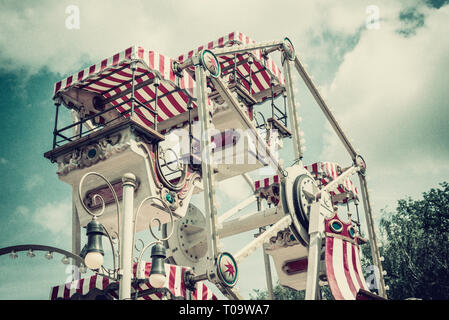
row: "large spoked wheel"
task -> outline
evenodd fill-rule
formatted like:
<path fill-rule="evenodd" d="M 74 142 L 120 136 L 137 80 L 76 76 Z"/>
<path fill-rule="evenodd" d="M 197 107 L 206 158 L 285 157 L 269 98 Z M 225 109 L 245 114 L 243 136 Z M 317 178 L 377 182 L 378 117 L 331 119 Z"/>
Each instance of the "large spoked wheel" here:
<path fill-rule="evenodd" d="M 281 198 L 284 212 L 292 217 L 292 224 L 290 228 L 292 232 L 300 243 L 304 246 L 308 246 L 309 239 L 308 230 L 309 226 L 310 204 L 318 191 L 318 186 L 313 178 L 307 170 L 299 166 L 294 166 L 286 169 L 287 175 L 285 182 L 281 183 Z"/>

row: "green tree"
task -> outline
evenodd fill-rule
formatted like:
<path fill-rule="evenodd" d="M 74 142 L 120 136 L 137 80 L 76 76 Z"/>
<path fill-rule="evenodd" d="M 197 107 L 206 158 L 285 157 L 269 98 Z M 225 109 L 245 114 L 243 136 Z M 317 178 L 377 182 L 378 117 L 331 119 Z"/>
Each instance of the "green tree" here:
<path fill-rule="evenodd" d="M 273 292 L 274 300 L 305 300 L 305 290 L 299 291 L 280 285 L 279 280 L 273 288 Z M 263 290 L 255 289 L 253 291 L 254 295 L 250 293 L 250 299 L 255 300 L 268 300 L 268 290 Z M 333 300 L 332 295 L 328 286 L 322 286 L 321 291 L 323 299 L 328 300 Z"/>
<path fill-rule="evenodd" d="M 381 252 L 385 259 L 382 266 L 387 272 L 385 280 L 390 289 L 387 293 L 390 299 L 403 299 L 413 297 L 423 299 L 449 299 L 449 186 L 448 182 L 443 182 L 437 190 L 433 188 L 428 192 L 423 192 L 423 200 L 404 199 L 398 201 L 398 205 L 395 213 L 384 213 L 379 225 L 380 227 L 382 247 Z"/>

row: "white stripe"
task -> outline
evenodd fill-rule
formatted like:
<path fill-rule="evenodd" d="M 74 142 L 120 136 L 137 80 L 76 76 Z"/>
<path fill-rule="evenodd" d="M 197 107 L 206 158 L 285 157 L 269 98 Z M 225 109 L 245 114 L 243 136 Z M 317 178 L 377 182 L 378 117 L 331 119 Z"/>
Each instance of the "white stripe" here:
<path fill-rule="evenodd" d="M 176 265 L 175 277 L 174 288 L 174 292 L 175 296 L 182 296 L 181 289 L 180 291 L 181 281 L 181 268 L 177 266 Z"/>
<path fill-rule="evenodd" d="M 360 258 L 359 251 L 358 247 L 355 248 L 356 258 L 356 262 L 357 270 L 356 270 L 359 275 L 359 276 L 361 280 L 363 289 L 368 290 L 369 290 L 367 286 L 366 281 L 364 277 L 364 275 L 362 271 Z"/>
<path fill-rule="evenodd" d="M 198 282 L 196 286 L 197 287 L 196 294 L 197 300 L 202 300 L 203 290 L 203 282 Z"/>
<path fill-rule="evenodd" d="M 354 297 L 349 287 L 345 274 L 344 270 L 343 257 L 343 239 L 334 238 L 333 243 L 333 253 L 332 262 L 335 276 L 338 287 L 342 295 L 345 300 L 354 300 Z"/>
<path fill-rule="evenodd" d="M 356 269 L 355 271 L 354 266 L 352 260 L 352 250 L 353 244 L 348 242 L 347 243 L 347 247 L 346 245 L 347 251 L 348 264 L 350 276 L 356 290 L 356 292 L 358 292 L 360 288 L 360 286 L 357 280 L 356 273 Z"/>

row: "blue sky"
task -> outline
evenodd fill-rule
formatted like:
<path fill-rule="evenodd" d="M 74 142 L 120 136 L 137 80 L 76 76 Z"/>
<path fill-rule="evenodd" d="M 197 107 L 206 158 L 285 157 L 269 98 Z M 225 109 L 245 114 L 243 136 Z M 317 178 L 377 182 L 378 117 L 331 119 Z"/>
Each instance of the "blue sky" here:
<path fill-rule="evenodd" d="M 121 1 L 0 1 L 0 127 L 2 139 L 0 152 L 1 200 L 0 247 L 29 243 L 49 245 L 71 250 L 71 188 L 56 178 L 56 166 L 43 157 L 43 153 L 51 149 L 54 112 L 51 96 L 55 82 L 133 44 L 139 45 L 173 57 L 237 29 L 258 41 L 278 39 L 288 36 L 346 132 L 353 140 L 368 164 L 369 185 L 376 218 L 383 207 L 393 211 L 398 199 L 410 196 L 417 198 L 425 191 L 449 179 L 449 118 L 448 61 L 449 7 L 446 1 L 292 1 L 228 1 L 226 5 L 211 5 L 209 1 L 189 1 L 188 7 L 172 0 L 159 3 L 134 1 L 133 6 Z M 23 254 L 13 261 L 7 256 L 0 256 L 0 299 L 47 299 L 52 285 L 63 284 L 69 275 L 59 256 L 49 262 L 39 255 L 31 260 Z M 305 164 L 323 160 L 337 161 L 346 166 L 350 161 L 310 95 L 296 76 L 297 100 L 301 105 L 299 111 L 306 140 Z M 254 289 L 265 287 L 261 251 L 256 251 L 253 257 L 242 263 L 239 282 L 242 293 L 246 296 Z M 250 194 L 241 180 L 234 179 L 220 184 L 219 200 L 221 213 Z M 75 4 L 80 10 L 80 29 L 66 29 L 66 7 Z M 370 14 L 366 8 L 374 4 L 379 10 L 379 29 L 368 29 L 366 22 Z M 242 241 L 250 241 L 252 232 L 223 242 L 227 251 L 235 252 Z M 282 156 L 287 166 L 293 159 L 290 143 L 286 141 Z M 61 122 L 69 122 L 66 114 Z"/>

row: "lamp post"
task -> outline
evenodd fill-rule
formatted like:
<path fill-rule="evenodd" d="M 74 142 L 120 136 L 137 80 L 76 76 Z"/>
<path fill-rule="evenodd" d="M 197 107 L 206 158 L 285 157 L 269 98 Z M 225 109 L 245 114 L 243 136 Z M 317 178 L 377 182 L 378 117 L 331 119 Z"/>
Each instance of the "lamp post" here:
<path fill-rule="evenodd" d="M 123 218 L 122 222 L 123 228 L 121 236 L 120 259 L 120 264 L 121 268 L 119 272 L 120 281 L 119 299 L 130 299 L 131 297 L 132 264 L 133 242 L 133 217 L 134 209 L 133 205 L 134 201 L 134 190 L 136 186 L 136 176 L 130 173 L 126 173 L 122 178 L 123 186 Z"/>
<path fill-rule="evenodd" d="M 162 243 L 170 238 L 173 233 L 174 223 L 173 218 L 173 214 L 167 203 L 160 198 L 153 196 L 146 197 L 140 204 L 134 216 L 134 192 L 136 185 L 136 178 L 134 174 L 128 173 L 122 177 L 123 193 L 123 215 L 120 209 L 118 198 L 114 189 L 108 180 L 100 174 L 95 172 L 89 172 L 82 177 L 80 181 L 78 193 L 81 203 L 88 214 L 92 216 L 92 219 L 87 226 L 88 243 L 83 250 L 84 261 L 86 266 L 93 270 L 97 270 L 103 268 L 104 254 L 101 238 L 104 235 L 108 237 L 112 248 L 114 265 L 113 276 L 117 275 L 120 282 L 119 291 L 119 299 L 131 299 L 131 284 L 133 276 L 132 267 L 133 260 L 137 218 L 144 203 L 149 200 L 160 202 L 165 208 L 170 215 L 172 229 L 169 235 L 164 238 L 160 238 L 154 234 L 152 227 L 153 223 L 157 222 L 160 229 L 161 221 L 157 218 L 153 218 L 150 223 L 149 228 L 152 235 L 156 240 L 148 244 L 141 251 L 137 263 L 137 278 L 146 278 L 140 275 L 139 267 L 142 260 L 143 254 L 150 246 L 153 246 L 151 252 L 152 266 L 149 278 L 150 285 L 155 288 L 162 288 L 166 281 L 165 264 L 166 250 Z M 112 193 L 117 207 L 118 225 L 119 264 L 117 269 L 115 262 L 114 246 L 110 237 L 107 231 L 98 220 L 105 210 L 105 202 L 101 195 L 96 194 L 92 197 L 95 201 L 100 200 L 102 210 L 98 213 L 91 212 L 84 203 L 82 199 L 82 185 L 85 178 L 90 175 L 94 175 L 103 179 L 107 184 Z"/>

